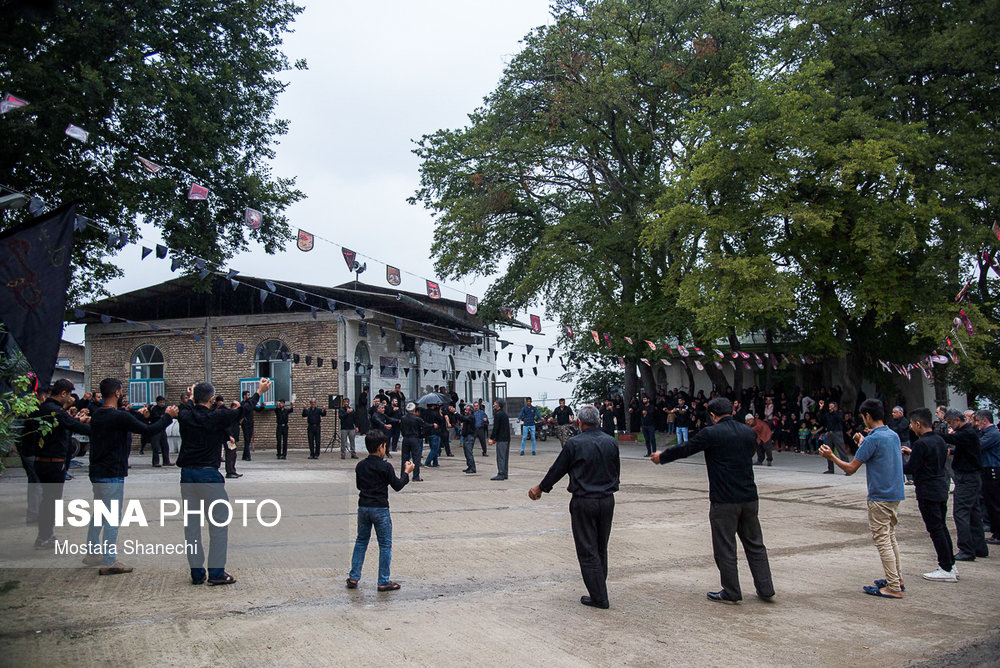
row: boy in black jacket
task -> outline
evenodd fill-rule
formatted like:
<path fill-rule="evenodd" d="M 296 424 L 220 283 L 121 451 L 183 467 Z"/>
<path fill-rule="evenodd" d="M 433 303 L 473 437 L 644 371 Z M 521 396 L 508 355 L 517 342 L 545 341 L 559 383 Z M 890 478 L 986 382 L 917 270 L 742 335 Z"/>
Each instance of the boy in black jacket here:
<path fill-rule="evenodd" d="M 379 559 L 378 592 L 399 590 L 400 585 L 389 580 L 391 557 L 392 528 L 388 500 L 388 486 L 399 492 L 409 481 L 409 473 L 413 471 L 414 465 L 412 461 L 405 462 L 403 476 L 397 478 L 391 464 L 384 460 L 388 438 L 385 432 L 377 429 L 366 433 L 365 441 L 369 456 L 357 464 L 356 471 L 356 485 L 359 490 L 358 531 L 352 558 L 351 570 L 346 582 L 347 588 L 357 588 L 373 524 L 379 545 Z"/>

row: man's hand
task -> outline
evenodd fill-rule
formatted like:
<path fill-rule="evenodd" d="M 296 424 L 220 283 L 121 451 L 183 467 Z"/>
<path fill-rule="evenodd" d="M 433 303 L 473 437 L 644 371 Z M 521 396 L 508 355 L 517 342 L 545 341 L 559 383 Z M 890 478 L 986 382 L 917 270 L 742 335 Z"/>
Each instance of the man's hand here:
<path fill-rule="evenodd" d="M 172 405 L 165 408 L 165 413 L 172 418 L 176 418 L 179 412 L 178 406 Z"/>
<path fill-rule="evenodd" d="M 650 457 L 649 459 L 652 463 L 656 464 L 660 464 L 660 452 L 653 452 Z"/>
<path fill-rule="evenodd" d="M 70 407 L 68 410 L 68 414 L 72 417 L 74 417 L 77 415 L 78 411 L 75 407 Z"/>
<path fill-rule="evenodd" d="M 237 445 L 234 438 L 230 436 L 227 444 L 227 448 L 230 450 L 236 450 L 237 446 Z"/>
<path fill-rule="evenodd" d="M 495 446 L 495 441 L 492 439 L 488 439 L 488 445 L 493 446 Z"/>
<path fill-rule="evenodd" d="M 536 500 L 541 499 L 542 491 L 538 485 L 537 485 L 528 490 L 528 495 L 531 500 Z"/>
<path fill-rule="evenodd" d="M 906 456 L 910 455 L 912 451 L 910 447 L 908 446 L 901 446 L 901 453 Z"/>
<path fill-rule="evenodd" d="M 405 473 L 409 474 L 410 473 L 414 470 L 415 466 L 415 465 L 412 460 L 410 460 L 405 463 L 404 468 Z"/>
<path fill-rule="evenodd" d="M 853 435 L 853 439 L 856 445 L 859 447 L 864 439 L 864 435 L 861 432 L 857 432 Z"/>
<path fill-rule="evenodd" d="M 191 398 L 193 399 L 193 394 L 194 384 L 188 386 L 186 391 Z"/>
<path fill-rule="evenodd" d="M 147 407 L 143 407 L 139 409 L 136 412 L 143 416 L 144 418 L 148 418 L 149 416 L 149 410 Z"/>
<path fill-rule="evenodd" d="M 90 416 L 85 414 L 86 415 L 79 415 L 77 418 L 80 422 L 86 424 L 90 422 L 91 421 L 91 417 Z"/>
<path fill-rule="evenodd" d="M 263 378 L 258 383 L 257 393 L 260 395 L 264 395 L 271 386 L 271 382 L 268 378 Z"/>
<path fill-rule="evenodd" d="M 88 401 L 92 399 L 93 396 L 91 392 L 85 392 L 82 398 L 84 401 Z"/>
<path fill-rule="evenodd" d="M 827 459 L 832 461 L 834 454 L 832 449 L 827 445 L 825 444 L 820 446 L 818 453 L 823 457 Z"/>

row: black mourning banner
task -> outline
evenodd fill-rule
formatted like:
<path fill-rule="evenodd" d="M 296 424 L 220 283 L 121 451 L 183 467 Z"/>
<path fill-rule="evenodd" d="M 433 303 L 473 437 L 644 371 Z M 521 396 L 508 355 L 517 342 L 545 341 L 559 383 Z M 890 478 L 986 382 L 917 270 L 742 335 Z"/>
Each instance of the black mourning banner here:
<path fill-rule="evenodd" d="M 70 267 L 76 206 L 74 202 L 0 233 L 0 318 L 18 345 L 37 376 L 40 387 L 48 387 L 58 354 L 66 305 L 66 296 L 71 273 Z"/>

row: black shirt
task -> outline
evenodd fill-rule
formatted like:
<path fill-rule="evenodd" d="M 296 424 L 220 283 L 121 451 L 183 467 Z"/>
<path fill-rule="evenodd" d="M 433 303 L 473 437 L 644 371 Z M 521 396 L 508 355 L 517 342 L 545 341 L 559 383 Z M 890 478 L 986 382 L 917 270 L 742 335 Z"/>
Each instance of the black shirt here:
<path fill-rule="evenodd" d="M 495 410 L 493 417 L 493 428 L 489 438 L 497 442 L 509 442 L 511 438 L 509 418 L 503 410 Z"/>
<path fill-rule="evenodd" d="M 319 407 L 311 407 L 303 410 L 302 417 L 306 417 L 308 426 L 321 426 L 321 418 L 326 415 L 326 410 Z"/>
<path fill-rule="evenodd" d="M 91 433 L 89 477 L 91 481 L 104 478 L 125 478 L 128 474 L 128 460 L 130 449 L 129 432 L 149 436 L 164 430 L 173 420 L 166 412 L 156 423 L 149 424 L 127 411 L 114 408 L 103 408 L 95 411 L 90 420 Z"/>
<path fill-rule="evenodd" d="M 24 424 L 20 449 L 22 456 L 29 457 L 37 456 L 55 459 L 65 459 L 70 456 L 72 449 L 72 433 L 91 434 L 90 425 L 70 416 L 60 403 L 52 399 L 46 399 Z M 41 422 L 47 422 L 53 425 L 48 434 L 42 435 L 39 429 Z"/>
<path fill-rule="evenodd" d="M 714 425 L 702 429 L 686 443 L 664 450 L 660 455 L 660 463 L 663 464 L 704 451 L 710 486 L 710 502 L 715 503 L 742 503 L 758 500 L 757 491 L 753 477 L 752 462 L 757 439 L 752 429 L 744 423 L 737 422 L 732 416 L 725 416 Z"/>
<path fill-rule="evenodd" d="M 475 416 L 471 414 L 463 414 L 454 416 L 462 422 L 461 429 L 461 436 L 464 438 L 475 436 L 476 431 L 475 424 Z"/>
<path fill-rule="evenodd" d="M 570 478 L 567 490 L 575 496 L 586 498 L 605 498 L 619 489 L 620 462 L 617 440 L 597 428 L 589 428 L 568 440 L 539 486 L 543 492 L 550 492 L 555 484 L 568 473 Z"/>
<path fill-rule="evenodd" d="M 400 419 L 400 432 L 403 439 L 420 439 L 429 434 L 434 427 L 434 425 L 427 423 L 420 417 L 412 413 L 407 413 Z"/>
<path fill-rule="evenodd" d="M 910 424 L 908 419 L 904 416 L 897 419 L 892 419 L 885 424 L 897 434 L 902 445 L 908 445 L 910 442 Z"/>
<path fill-rule="evenodd" d="M 401 477 L 397 478 L 392 465 L 376 455 L 370 455 L 359 462 L 356 467 L 356 484 L 359 491 L 359 507 L 365 507 L 388 508 L 388 486 L 392 486 L 395 491 L 400 491 L 409 481 L 409 474 L 403 473 Z"/>
<path fill-rule="evenodd" d="M 953 471 L 963 473 L 980 471 L 982 467 L 979 437 L 971 424 L 966 423 L 952 434 L 942 434 L 943 438 L 946 443 L 954 446 L 954 458 L 952 464 Z"/>
<path fill-rule="evenodd" d="M 340 429 L 345 430 L 352 431 L 356 429 L 355 415 L 356 415 L 355 411 L 352 408 L 349 413 L 347 408 L 343 408 L 339 410 L 340 425 Z"/>
<path fill-rule="evenodd" d="M 260 396 L 255 394 L 241 404 L 244 419 L 243 424 L 247 428 L 252 429 L 254 420 L 254 410 L 256 407 L 259 400 L 255 401 L 253 396 Z"/>
<path fill-rule="evenodd" d="M 682 428 L 689 428 L 691 424 L 690 408 L 686 403 L 683 406 L 679 405 L 675 408 L 675 427 Z"/>
<path fill-rule="evenodd" d="M 609 408 L 605 408 L 601 413 L 601 429 L 607 433 L 611 433 L 615 431 L 615 415 L 613 410 Z"/>
<path fill-rule="evenodd" d="M 275 408 L 275 415 L 276 427 L 282 427 L 288 425 L 289 416 L 293 409 L 286 407 L 282 408 Z"/>
<path fill-rule="evenodd" d="M 181 445 L 175 465 L 184 468 L 220 468 L 222 447 L 228 440 L 228 430 L 238 423 L 243 414 L 243 409 L 232 409 L 221 407 L 211 410 L 207 407 L 189 402 L 179 407 L 178 421 L 180 425 Z M 255 403 L 259 396 L 255 393 L 250 399 Z"/>
<path fill-rule="evenodd" d="M 919 437 L 911 446 L 911 453 L 908 459 L 904 461 L 903 472 L 913 476 L 916 497 L 921 500 L 942 502 L 948 500 L 948 483 L 946 469 L 948 446 L 939 433 L 932 431 Z"/>
<path fill-rule="evenodd" d="M 656 419 L 655 408 L 652 404 L 648 404 L 644 403 L 641 408 L 641 427 L 654 427 Z"/>
<path fill-rule="evenodd" d="M 573 414 L 572 410 L 567 406 L 559 406 L 554 409 L 553 414 L 555 417 L 558 425 L 566 425 L 570 423 L 570 419 Z"/>

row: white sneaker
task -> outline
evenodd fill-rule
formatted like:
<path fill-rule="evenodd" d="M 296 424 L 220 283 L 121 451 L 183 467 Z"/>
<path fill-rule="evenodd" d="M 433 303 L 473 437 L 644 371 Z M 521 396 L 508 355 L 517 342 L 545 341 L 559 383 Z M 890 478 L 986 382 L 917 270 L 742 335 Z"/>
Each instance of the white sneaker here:
<path fill-rule="evenodd" d="M 923 578 L 930 581 L 947 582 L 957 582 L 958 580 L 957 572 L 954 567 L 951 571 L 945 571 L 939 567 L 935 571 L 923 574 Z"/>

